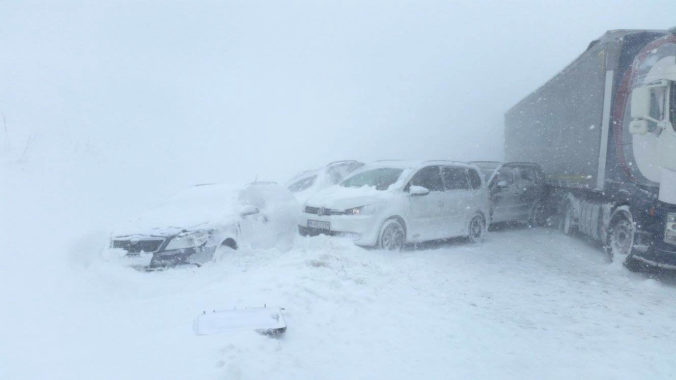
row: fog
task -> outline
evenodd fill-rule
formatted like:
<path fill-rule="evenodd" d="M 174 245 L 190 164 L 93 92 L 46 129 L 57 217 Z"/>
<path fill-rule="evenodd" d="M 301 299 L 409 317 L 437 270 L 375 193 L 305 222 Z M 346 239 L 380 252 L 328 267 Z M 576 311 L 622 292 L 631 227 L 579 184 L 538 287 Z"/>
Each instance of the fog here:
<path fill-rule="evenodd" d="M 632 1 L 520 2 L 376 1 L 207 2 L 63 1 L 59 2 L 4 2 L 0 7 L 0 109 L 5 121 L 3 152 L 14 159 L 50 162 L 88 162 L 83 177 L 116 179 L 131 178 L 139 188 L 160 183 L 172 186 L 207 181 L 241 182 L 261 178 L 284 181 L 295 172 L 340 159 L 502 159 L 502 119 L 504 112 L 579 55 L 590 41 L 610 29 L 673 27 L 676 4 L 672 1 Z"/>

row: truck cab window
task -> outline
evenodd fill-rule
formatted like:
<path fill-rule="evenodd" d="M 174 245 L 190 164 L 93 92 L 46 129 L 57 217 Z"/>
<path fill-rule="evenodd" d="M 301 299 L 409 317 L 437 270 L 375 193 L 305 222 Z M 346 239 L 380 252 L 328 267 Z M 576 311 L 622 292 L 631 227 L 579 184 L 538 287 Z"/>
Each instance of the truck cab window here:
<path fill-rule="evenodd" d="M 650 95 L 651 93 L 650 112 L 650 117 L 656 120 L 660 121 L 664 120 L 665 112 L 665 104 L 667 92 L 667 87 L 663 86 L 651 88 Z"/>

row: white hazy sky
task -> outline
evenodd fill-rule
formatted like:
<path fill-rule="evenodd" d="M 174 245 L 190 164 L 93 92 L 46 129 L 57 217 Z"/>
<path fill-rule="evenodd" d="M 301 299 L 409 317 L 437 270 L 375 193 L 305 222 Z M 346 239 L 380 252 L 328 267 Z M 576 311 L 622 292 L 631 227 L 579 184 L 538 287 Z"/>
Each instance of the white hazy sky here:
<path fill-rule="evenodd" d="M 117 178 L 125 173 L 147 173 L 139 178 L 140 184 L 156 182 L 185 183 L 213 180 L 268 178 L 282 180 L 299 170 L 343 158 L 361 159 L 402 158 L 500 159 L 502 155 L 502 118 L 505 111 L 579 55 L 591 41 L 610 29 L 641 28 L 663 29 L 676 26 L 676 1 L 413 1 L 7 1 L 0 3 L 0 110 L 5 117 L 13 151 L 19 150 L 27 136 L 34 135 L 30 158 L 56 160 L 66 157 L 86 158 L 107 175 Z"/>

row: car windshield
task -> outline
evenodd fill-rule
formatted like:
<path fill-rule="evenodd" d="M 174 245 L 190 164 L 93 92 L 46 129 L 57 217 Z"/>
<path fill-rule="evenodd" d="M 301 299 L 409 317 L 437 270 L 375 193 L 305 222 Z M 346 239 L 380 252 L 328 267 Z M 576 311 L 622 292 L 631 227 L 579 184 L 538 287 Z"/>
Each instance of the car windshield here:
<path fill-rule="evenodd" d="M 313 175 L 313 176 L 303 178 L 299 180 L 288 186 L 288 190 L 292 192 L 299 192 L 307 189 L 312 186 L 315 181 L 317 177 L 317 175 Z"/>
<path fill-rule="evenodd" d="M 346 187 L 361 187 L 366 186 L 373 187 L 377 190 L 387 190 L 392 184 L 396 182 L 402 173 L 404 169 L 396 168 L 379 168 L 377 169 L 368 170 L 357 174 L 347 179 L 341 183 L 341 186 Z"/>

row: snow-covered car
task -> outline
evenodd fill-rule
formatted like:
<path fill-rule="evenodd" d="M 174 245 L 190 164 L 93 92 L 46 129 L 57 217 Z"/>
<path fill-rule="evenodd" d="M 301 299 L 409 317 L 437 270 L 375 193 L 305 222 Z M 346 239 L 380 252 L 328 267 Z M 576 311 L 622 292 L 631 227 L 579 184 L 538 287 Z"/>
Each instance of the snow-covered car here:
<path fill-rule="evenodd" d="M 200 185 L 192 187 L 178 194 L 158 207 L 131 220 L 115 232 L 110 243 L 111 248 L 123 249 L 130 255 L 145 253 L 152 253 L 150 267 L 163 267 L 181 264 L 201 264 L 211 259 L 218 250 L 230 251 L 243 247 L 290 249 L 293 243 L 299 216 L 299 204 L 287 189 L 278 184 L 270 182 L 255 182 L 240 188 L 218 184 Z"/>
<path fill-rule="evenodd" d="M 332 162 L 325 166 L 319 169 L 305 171 L 292 178 L 288 183 L 287 187 L 301 203 L 305 202 L 311 196 L 321 190 L 339 183 L 348 175 L 364 165 L 362 162 L 350 160 Z"/>
<path fill-rule="evenodd" d="M 364 246 L 376 246 L 383 249 L 394 250 L 400 249 L 407 243 L 444 239 L 453 237 L 466 236 L 473 241 L 480 241 L 485 231 L 489 208 L 488 194 L 478 168 L 468 164 L 445 161 L 407 162 L 391 161 L 381 161 L 364 167 L 336 186 L 321 191 L 309 199 L 304 205 L 302 221 L 298 228 L 302 235 L 334 234 L 351 236 L 356 244 Z"/>
<path fill-rule="evenodd" d="M 545 177 L 542 169 L 538 164 L 526 162 L 509 162 L 505 163 L 494 161 L 476 161 L 471 163 L 480 168 L 487 184 L 491 203 L 491 223 L 508 222 L 524 222 L 533 225 L 542 225 L 547 214 L 545 200 L 546 192 Z"/>

